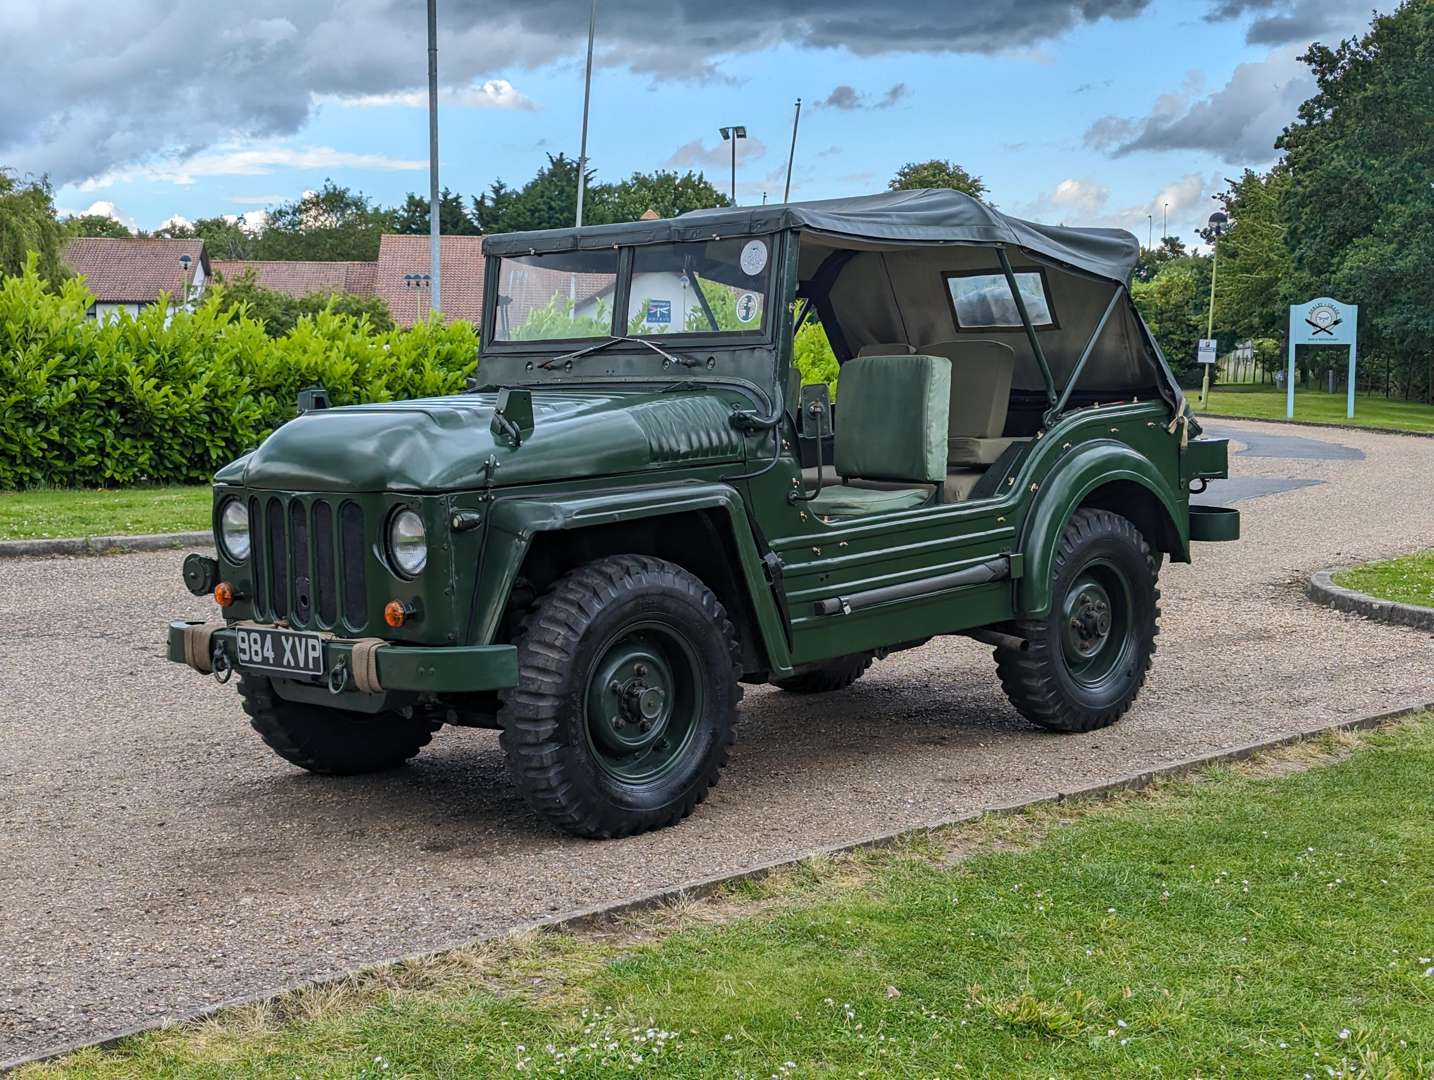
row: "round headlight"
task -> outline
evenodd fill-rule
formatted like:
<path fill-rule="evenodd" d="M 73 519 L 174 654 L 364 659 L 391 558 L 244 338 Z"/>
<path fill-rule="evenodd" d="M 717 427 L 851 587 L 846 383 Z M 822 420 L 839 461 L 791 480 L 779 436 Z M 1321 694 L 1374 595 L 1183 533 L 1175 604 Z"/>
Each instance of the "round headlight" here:
<path fill-rule="evenodd" d="M 230 499 L 223 507 L 220 516 L 220 534 L 225 551 L 233 561 L 240 562 L 247 560 L 251 550 L 251 540 L 249 514 L 243 503 L 237 499 Z"/>
<path fill-rule="evenodd" d="M 390 553 L 397 568 L 406 575 L 415 576 L 422 571 L 426 563 L 428 552 L 423 522 L 417 513 L 409 509 L 405 509 L 394 515 L 390 523 L 388 536 Z"/>

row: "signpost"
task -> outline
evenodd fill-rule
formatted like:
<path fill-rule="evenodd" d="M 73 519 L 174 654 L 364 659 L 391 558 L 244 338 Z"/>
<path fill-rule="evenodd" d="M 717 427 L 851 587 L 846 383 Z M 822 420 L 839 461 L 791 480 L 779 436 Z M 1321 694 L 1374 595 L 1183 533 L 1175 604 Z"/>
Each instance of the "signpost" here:
<path fill-rule="evenodd" d="M 1348 347 L 1347 418 L 1353 418 L 1356 380 L 1358 306 L 1342 303 L 1327 297 L 1321 297 L 1300 305 L 1291 305 L 1286 385 L 1287 397 L 1287 418 L 1293 418 L 1296 349 L 1298 345 L 1339 346 Z"/>

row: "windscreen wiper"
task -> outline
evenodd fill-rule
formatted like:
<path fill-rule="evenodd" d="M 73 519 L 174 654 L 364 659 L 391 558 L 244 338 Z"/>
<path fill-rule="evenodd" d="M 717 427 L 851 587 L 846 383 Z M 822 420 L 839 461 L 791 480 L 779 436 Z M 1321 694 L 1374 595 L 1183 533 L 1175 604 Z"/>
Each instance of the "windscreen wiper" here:
<path fill-rule="evenodd" d="M 549 359 L 540 363 L 538 367 L 549 370 L 558 364 L 583 358 L 601 351 L 619 342 L 629 342 L 643 345 L 657 353 L 670 363 L 692 368 L 699 366 L 700 362 L 692 358 L 680 356 L 666 350 L 647 338 L 632 336 L 614 336 L 594 345 Z"/>

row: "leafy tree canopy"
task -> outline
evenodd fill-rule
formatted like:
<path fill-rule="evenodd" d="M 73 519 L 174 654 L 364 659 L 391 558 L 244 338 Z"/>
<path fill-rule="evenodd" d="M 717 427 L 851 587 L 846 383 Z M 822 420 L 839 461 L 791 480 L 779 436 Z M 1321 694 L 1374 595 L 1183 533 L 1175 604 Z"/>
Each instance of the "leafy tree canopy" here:
<path fill-rule="evenodd" d="M 24 274 L 28 253 L 36 252 L 36 267 L 40 278 L 54 288 L 70 276 L 62 261 L 62 249 L 67 236 L 66 230 L 56 219 L 52 191 L 47 180 L 21 181 L 8 169 L 0 167 L 0 278 Z"/>
<path fill-rule="evenodd" d="M 478 224 L 467 210 L 462 197 L 445 187 L 440 193 L 439 206 L 439 221 L 441 235 L 477 235 L 480 231 Z M 393 210 L 391 216 L 391 230 L 396 233 L 414 235 L 427 235 L 430 230 L 430 205 L 428 197 L 409 193 L 403 204 Z"/>
<path fill-rule="evenodd" d="M 1189 253 L 1184 243 L 1177 237 L 1164 237 L 1160 246 L 1153 249 L 1142 249 L 1134 273 L 1134 280 L 1145 282 L 1152 280 L 1163 266 L 1170 261 L 1187 257 Z"/>
<path fill-rule="evenodd" d="M 932 159 L 927 161 L 908 163 L 900 168 L 888 185 L 891 190 L 905 190 L 947 188 L 960 191 L 979 199 L 985 198 L 987 188 L 982 179 L 953 162 L 940 159 Z"/>
<path fill-rule="evenodd" d="M 63 222 L 69 236 L 76 237 L 125 238 L 133 237 L 134 233 L 122 223 L 107 215 L 95 214 L 86 214 L 69 217 Z"/>
<path fill-rule="evenodd" d="M 326 180 L 320 189 L 272 209 L 265 228 L 257 240 L 252 258 L 292 260 L 346 260 L 371 261 L 377 259 L 380 236 L 390 223 L 390 214 L 362 193 Z"/>

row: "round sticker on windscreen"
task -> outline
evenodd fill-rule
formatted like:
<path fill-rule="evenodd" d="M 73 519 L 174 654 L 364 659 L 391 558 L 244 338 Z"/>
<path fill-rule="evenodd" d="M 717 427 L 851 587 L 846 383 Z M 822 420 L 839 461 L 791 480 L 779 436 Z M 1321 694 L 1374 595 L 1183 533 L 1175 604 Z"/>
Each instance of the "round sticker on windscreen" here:
<path fill-rule="evenodd" d="M 768 259 L 768 250 L 766 242 L 760 239 L 754 239 L 747 243 L 741 252 L 740 263 L 742 269 L 748 276 L 754 276 L 760 273 L 765 269 Z"/>
<path fill-rule="evenodd" d="M 746 324 L 753 322 L 758 316 L 760 312 L 760 302 L 757 294 L 749 291 L 740 295 L 736 302 L 736 315 L 739 322 Z"/>

